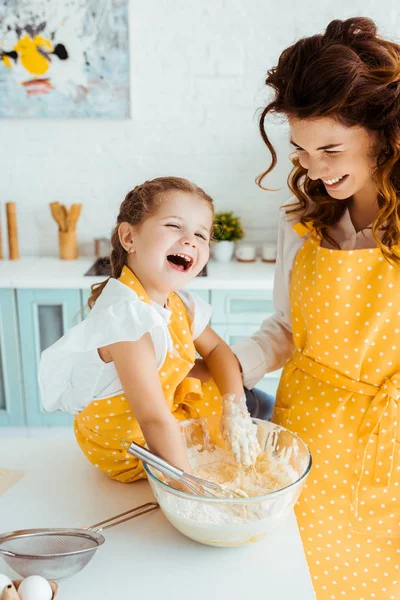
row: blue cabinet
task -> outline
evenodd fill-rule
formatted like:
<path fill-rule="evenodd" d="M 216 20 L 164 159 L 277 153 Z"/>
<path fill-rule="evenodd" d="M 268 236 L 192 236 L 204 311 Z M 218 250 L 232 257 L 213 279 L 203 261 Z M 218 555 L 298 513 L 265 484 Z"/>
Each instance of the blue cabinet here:
<path fill-rule="evenodd" d="M 27 425 L 66 425 L 72 423 L 72 416 L 60 411 L 48 412 L 44 411 L 41 405 L 37 376 L 41 352 L 54 343 L 70 328 L 82 320 L 81 294 L 79 290 L 69 289 L 17 289 L 17 295 L 22 363 L 26 417 Z"/>
<path fill-rule="evenodd" d="M 0 425 L 4 425 L 15 426 L 24 425 L 25 421 L 23 398 L 21 363 L 16 305 L 15 290 L 6 288 L 0 290 Z"/>

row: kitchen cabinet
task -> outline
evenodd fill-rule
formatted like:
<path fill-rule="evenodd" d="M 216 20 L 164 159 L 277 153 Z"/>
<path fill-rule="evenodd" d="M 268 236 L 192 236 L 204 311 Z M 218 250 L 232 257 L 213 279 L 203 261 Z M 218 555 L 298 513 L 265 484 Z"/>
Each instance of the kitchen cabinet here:
<path fill-rule="evenodd" d="M 20 350 L 19 346 L 18 323 L 16 305 L 15 290 L 11 289 L 0 289 L 0 425 L 19 426 L 25 423 Z"/>
<path fill-rule="evenodd" d="M 17 296 L 19 327 L 19 332 L 21 347 L 22 367 L 26 417 L 26 424 L 35 426 L 40 425 L 67 425 L 72 423 L 72 416 L 60 411 L 49 413 L 43 410 L 41 405 L 37 375 L 41 352 L 54 343 L 69 329 L 75 324 L 79 323 L 82 318 L 81 294 L 79 290 L 67 289 L 17 289 Z"/>

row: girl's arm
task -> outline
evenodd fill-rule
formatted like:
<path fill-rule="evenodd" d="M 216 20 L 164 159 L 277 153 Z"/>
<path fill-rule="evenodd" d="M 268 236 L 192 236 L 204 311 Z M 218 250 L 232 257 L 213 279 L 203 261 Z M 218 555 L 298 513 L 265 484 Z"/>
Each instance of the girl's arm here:
<path fill-rule="evenodd" d="M 201 335 L 195 341 L 195 347 L 204 360 L 222 396 L 222 406 L 221 429 L 223 437 L 229 442 L 234 457 L 237 463 L 243 463 L 246 467 L 254 464 L 260 451 L 260 447 L 257 438 L 257 428 L 253 423 L 247 409 L 240 367 L 236 357 L 228 346 L 208 325 Z"/>
<path fill-rule="evenodd" d="M 102 349 L 101 356 L 107 353 L 114 362 L 120 380 L 135 417 L 139 424 L 149 448 L 175 466 L 191 473 L 191 470 L 178 421 L 172 415 L 167 406 L 158 374 L 155 354 L 151 336 L 147 333 L 137 341 L 119 342 L 108 346 Z"/>
<path fill-rule="evenodd" d="M 197 351 L 202 357 L 222 396 L 229 394 L 234 394 L 240 399 L 244 394 L 243 383 L 239 365 L 236 357 L 227 344 L 208 326 L 205 329 L 194 342 Z"/>

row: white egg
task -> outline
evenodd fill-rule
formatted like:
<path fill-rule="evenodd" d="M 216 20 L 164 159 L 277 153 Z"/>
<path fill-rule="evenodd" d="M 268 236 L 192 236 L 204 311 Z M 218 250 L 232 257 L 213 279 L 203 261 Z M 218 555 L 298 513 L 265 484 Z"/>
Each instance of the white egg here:
<path fill-rule="evenodd" d="M 1 597 L 3 590 L 6 586 L 12 584 L 12 580 L 7 576 L 3 574 L 0 573 L 0 597 Z"/>
<path fill-rule="evenodd" d="M 22 581 L 18 589 L 18 593 L 21 599 L 22 600 L 51 600 L 53 596 L 53 592 L 49 583 L 47 580 L 40 576 L 30 576 Z"/>

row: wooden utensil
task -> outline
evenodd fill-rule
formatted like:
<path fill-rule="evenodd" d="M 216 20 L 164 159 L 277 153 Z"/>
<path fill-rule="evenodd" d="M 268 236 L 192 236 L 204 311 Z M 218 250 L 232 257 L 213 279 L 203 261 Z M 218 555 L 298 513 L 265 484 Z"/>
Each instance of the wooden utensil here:
<path fill-rule="evenodd" d="M 49 583 L 53 591 L 53 593 L 52 600 L 56 600 L 55 599 L 57 595 L 58 588 L 58 584 L 54 581 L 49 581 Z M 14 580 L 13 583 L 17 591 L 18 591 L 19 586 L 22 582 L 24 580 Z M 18 596 L 17 596 L 18 598 L 20 597 Z M 3 599 L 4 598 L 0 599 L 3 600 Z"/>
<path fill-rule="evenodd" d="M 62 209 L 61 205 L 57 202 L 52 202 L 54 203 L 50 203 L 50 207 L 52 215 L 59 227 L 59 231 L 66 231 L 66 221 L 64 216 L 64 212 Z"/>
<path fill-rule="evenodd" d="M 81 212 L 82 204 L 72 204 L 70 210 L 69 209 L 68 221 L 71 228 L 71 229 L 75 229 L 76 228 L 76 224 L 79 218 Z"/>
<path fill-rule="evenodd" d="M 17 223 L 16 202 L 7 202 L 6 205 L 7 223 L 8 233 L 9 255 L 9 260 L 15 260 L 19 259 L 18 233 L 17 228 Z"/>
<path fill-rule="evenodd" d="M 63 219 L 62 219 L 64 224 L 63 231 L 68 231 L 68 211 L 66 206 L 61 204 L 60 206 L 63 217 Z"/>
<path fill-rule="evenodd" d="M 81 212 L 82 204 L 76 203 L 71 205 L 69 211 L 66 206 L 56 202 L 50 203 L 51 212 L 59 227 L 59 255 L 62 260 L 74 260 L 78 258 L 78 251 L 76 233 L 76 224 L 79 218 Z"/>

